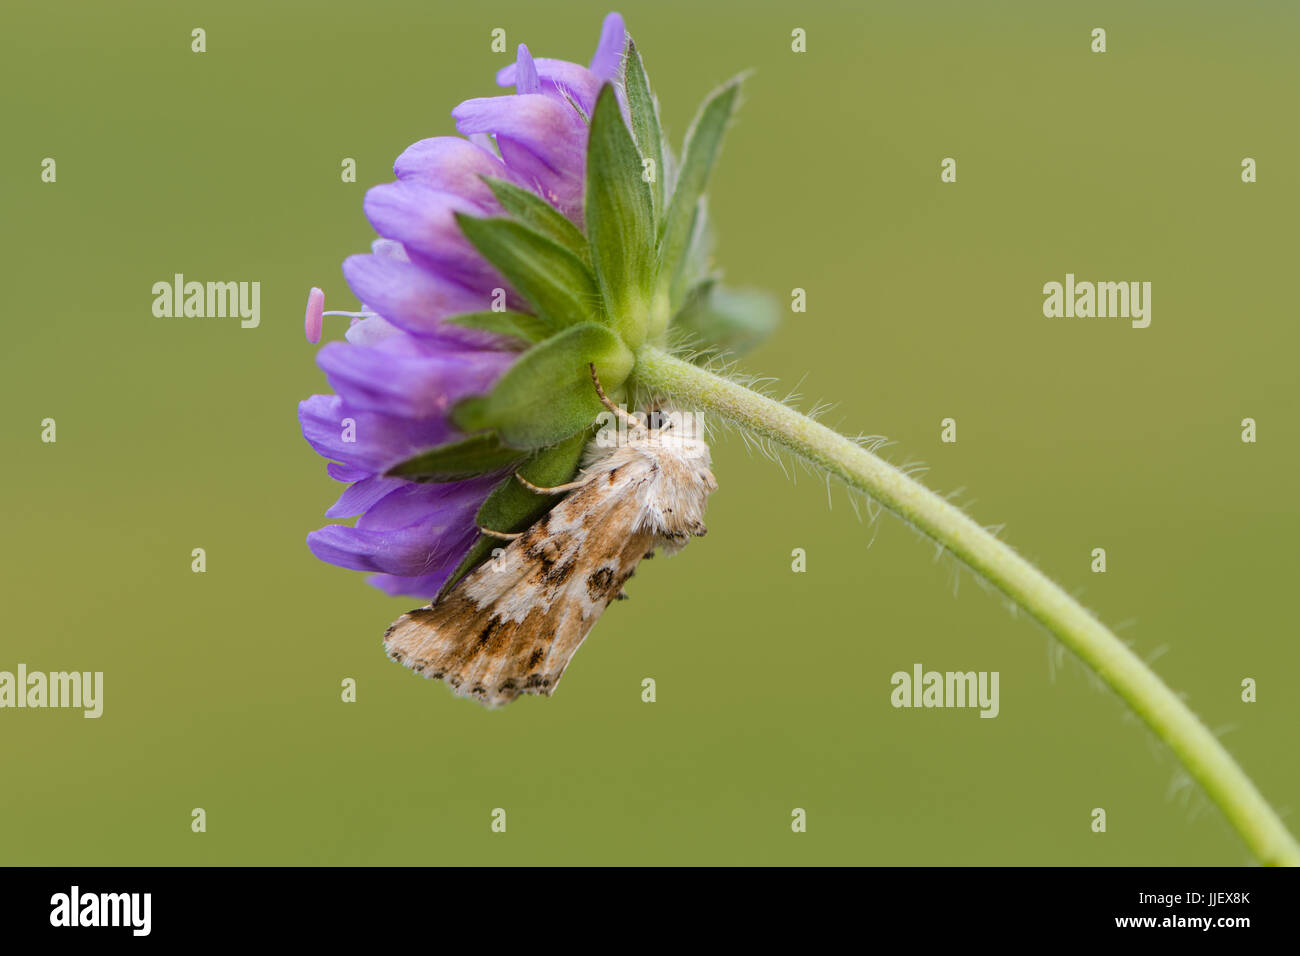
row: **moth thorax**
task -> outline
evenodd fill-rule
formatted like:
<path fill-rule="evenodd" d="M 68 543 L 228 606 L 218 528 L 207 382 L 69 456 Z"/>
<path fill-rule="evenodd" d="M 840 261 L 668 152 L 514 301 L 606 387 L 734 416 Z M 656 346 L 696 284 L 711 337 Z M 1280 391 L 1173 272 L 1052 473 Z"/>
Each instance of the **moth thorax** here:
<path fill-rule="evenodd" d="M 707 465 L 707 447 L 702 458 L 694 456 L 689 458 L 675 451 L 659 450 L 652 454 L 655 462 L 655 474 L 644 488 L 643 509 L 643 526 L 655 534 L 661 546 L 670 554 L 678 550 L 693 536 L 702 536 L 706 531 L 704 516 L 707 497 L 717 485 Z"/>

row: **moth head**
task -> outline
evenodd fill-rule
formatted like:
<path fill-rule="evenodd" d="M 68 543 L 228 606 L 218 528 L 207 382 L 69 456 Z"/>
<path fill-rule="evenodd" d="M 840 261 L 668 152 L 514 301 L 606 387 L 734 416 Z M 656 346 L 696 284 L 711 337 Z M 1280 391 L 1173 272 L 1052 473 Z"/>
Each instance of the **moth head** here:
<path fill-rule="evenodd" d="M 709 448 L 704 438 L 703 420 L 699 413 L 661 407 L 656 407 L 647 411 L 644 416 L 645 430 L 642 437 L 649 444 L 671 450 L 687 460 L 702 462 L 706 467 L 710 462 Z"/>

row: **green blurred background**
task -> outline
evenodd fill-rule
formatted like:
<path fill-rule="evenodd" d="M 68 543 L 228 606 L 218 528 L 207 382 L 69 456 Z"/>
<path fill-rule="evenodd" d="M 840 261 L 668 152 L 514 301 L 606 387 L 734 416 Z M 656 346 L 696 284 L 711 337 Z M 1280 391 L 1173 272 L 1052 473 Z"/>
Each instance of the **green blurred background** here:
<path fill-rule="evenodd" d="M 11 2 L 2 14 L 4 147 L 0 167 L 7 322 L 0 358 L 7 519 L 1 558 L 0 669 L 105 671 L 105 712 L 0 710 L 0 863 L 17 864 L 803 864 L 1236 864 L 1250 861 L 1244 846 L 1153 737 L 1023 616 L 1018 619 L 893 518 L 860 523 L 845 494 L 802 472 L 794 483 L 732 434 L 718 441 L 709 538 L 643 569 L 576 658 L 558 694 L 489 713 L 385 660 L 379 637 L 412 600 L 384 598 L 355 573 L 317 563 L 302 542 L 339 490 L 297 431 L 295 402 L 325 386 L 301 329 L 306 291 L 320 284 L 333 308 L 351 307 L 337 264 L 372 239 L 360 202 L 409 142 L 454 131 L 448 111 L 463 98 L 494 93 L 493 27 L 539 54 L 587 62 L 606 6 L 587 3 L 59 3 Z M 741 3 L 621 2 L 676 144 L 705 92 L 741 69 L 756 68 L 711 191 L 728 280 L 809 300 L 744 367 L 838 404 L 825 420 L 849 431 L 889 435 L 891 460 L 927 462 L 926 483 L 961 500 L 1115 627 L 1208 722 L 1284 815 L 1300 803 L 1295 586 L 1295 295 L 1297 7 L 1294 3 Z M 891 708 L 889 676 L 918 662 L 937 670 L 999 670 L 1002 714 Z M 262 327 L 244 331 L 234 319 L 155 319 L 150 286 L 178 271 L 193 279 L 261 281 Z M 1043 318 L 1041 286 L 1065 276 L 1153 282 L 1153 324 Z M 1109 573 L 1089 573 L 1091 548 L 1107 548 Z M 939 444 L 939 422 L 957 419 L 959 443 Z M 958 159 L 958 183 L 940 184 L 939 162 Z M 1259 680 L 1258 703 L 1240 702 L 1241 678 Z M 1259 183 L 1239 181 L 1244 156 L 1259 161 Z M 1244 416 L 1259 421 L 1258 444 L 1239 441 Z M 340 183 L 341 158 L 357 159 L 358 183 Z M 1107 809 L 1108 833 L 1090 832 L 1091 808 Z M 1095 26 L 1108 29 L 1108 53 L 1089 52 Z M 44 417 L 57 419 L 58 443 L 40 443 Z M 807 30 L 808 53 L 790 52 L 792 28 Z M 790 832 L 794 807 L 808 810 L 808 833 Z M 42 158 L 57 159 L 57 183 L 40 182 Z M 657 679 L 658 702 L 641 703 L 642 678 Z M 207 30 L 207 53 L 190 52 L 192 28 Z M 508 811 L 507 834 L 489 831 L 495 807 Z M 193 807 L 207 810 L 207 833 L 190 832 Z M 340 702 L 343 678 L 358 681 L 358 702 Z M 807 573 L 791 573 L 792 549 L 807 549 Z M 190 572 L 194 547 L 207 549 L 207 573 Z"/>

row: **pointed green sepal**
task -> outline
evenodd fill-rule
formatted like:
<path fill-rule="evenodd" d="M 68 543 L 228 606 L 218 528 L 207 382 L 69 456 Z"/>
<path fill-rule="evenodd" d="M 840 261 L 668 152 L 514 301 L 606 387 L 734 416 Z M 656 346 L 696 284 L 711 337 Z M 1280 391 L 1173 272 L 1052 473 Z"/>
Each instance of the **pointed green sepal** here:
<path fill-rule="evenodd" d="M 588 147 L 585 216 L 592 258 L 611 324 L 633 349 L 644 341 L 647 309 L 654 278 L 655 258 L 655 229 L 649 184 L 644 181 L 641 157 L 624 121 L 612 85 L 603 85 L 593 113 Z"/>
<path fill-rule="evenodd" d="M 718 155 L 724 133 L 736 107 L 742 77 L 737 77 L 713 92 L 702 105 L 687 135 L 681 163 L 661 234 L 659 280 L 661 288 L 669 287 L 681 266 L 690 241 L 699 203 Z"/>
<path fill-rule="evenodd" d="M 542 341 L 559 331 L 555 324 L 538 316 L 512 311 L 488 312 L 464 313 L 451 316 L 442 321 L 455 325 L 487 331 L 514 340 L 521 348 Z"/>
<path fill-rule="evenodd" d="M 456 218 L 464 234 L 480 253 L 504 275 L 540 316 L 562 327 L 586 321 L 599 320 L 599 297 L 595 280 L 585 263 L 569 249 L 538 231 L 517 221 L 503 218 L 480 218 L 457 213 Z"/>
<path fill-rule="evenodd" d="M 635 357 L 618 336 L 600 324 L 584 323 L 567 328 L 525 352 L 504 374 L 489 394 L 461 400 L 452 411 L 453 421 L 464 431 L 496 430 L 504 444 L 521 449 L 534 449 L 553 444 L 589 427 L 603 409 L 591 379 L 589 365 L 594 365 L 606 391 L 616 391 L 631 373 Z"/>
<path fill-rule="evenodd" d="M 715 277 L 712 271 L 712 254 L 716 239 L 709 213 L 707 196 L 702 196 L 697 203 L 689 232 L 689 239 L 685 254 L 668 288 L 670 306 L 680 310 L 695 291 L 708 288 L 714 284 Z"/>
<path fill-rule="evenodd" d="M 505 447 L 494 434 L 485 433 L 470 436 L 462 440 L 450 442 L 421 453 L 390 468 L 385 473 L 385 477 L 397 477 L 416 482 L 440 483 L 461 481 L 519 463 L 525 456 L 520 450 Z"/>
<path fill-rule="evenodd" d="M 590 262 L 588 242 L 582 232 L 566 217 L 538 195 L 504 180 L 492 177 L 482 177 L 504 209 L 520 221 L 564 246 L 585 262 Z"/>
<path fill-rule="evenodd" d="M 634 42 L 629 38 L 624 63 L 624 87 L 627 97 L 634 140 L 641 157 L 644 171 L 651 177 L 650 182 L 654 222 L 658 223 L 663 215 L 665 192 L 665 166 L 662 133 L 657 103 L 650 90 L 648 80 L 641 57 Z"/>

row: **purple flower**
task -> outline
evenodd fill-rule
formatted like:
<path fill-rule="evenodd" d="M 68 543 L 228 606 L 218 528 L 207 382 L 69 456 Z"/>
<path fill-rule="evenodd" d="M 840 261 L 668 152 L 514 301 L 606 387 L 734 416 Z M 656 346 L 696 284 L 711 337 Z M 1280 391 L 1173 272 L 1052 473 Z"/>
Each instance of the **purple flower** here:
<path fill-rule="evenodd" d="M 335 394 L 313 396 L 298 405 L 303 436 L 328 463 L 329 475 L 349 485 L 325 516 L 356 519 L 355 525 L 331 524 L 308 535 L 307 544 L 319 559 L 346 568 L 374 572 L 369 581 L 389 594 L 434 596 L 476 541 L 475 514 L 505 473 L 495 472 L 466 480 L 431 484 L 386 477 L 384 471 L 424 450 L 465 437 L 449 422 L 449 410 L 459 399 L 488 391 L 519 354 L 511 340 L 445 322 L 451 315 L 489 310 L 502 299 L 511 310 L 528 312 L 528 304 L 462 234 L 455 215 L 498 216 L 504 212 L 481 176 L 497 177 L 533 192 L 581 227 L 589 117 L 601 86 L 619 73 L 625 42 L 623 18 L 611 13 L 604 21 L 599 45 L 589 68 L 558 60 L 534 59 L 521 44 L 515 64 L 500 71 L 497 83 L 517 89 L 513 95 L 470 99 L 451 112 L 464 137 L 435 137 L 412 144 L 394 163 L 395 181 L 368 190 L 363 211 L 379 235 L 370 254 L 350 256 L 342 265 L 347 284 L 364 305 L 357 313 L 324 312 L 324 293 L 313 288 L 304 318 L 308 341 L 319 342 L 324 315 L 352 315 L 345 341 L 326 344 L 316 358 Z"/>

